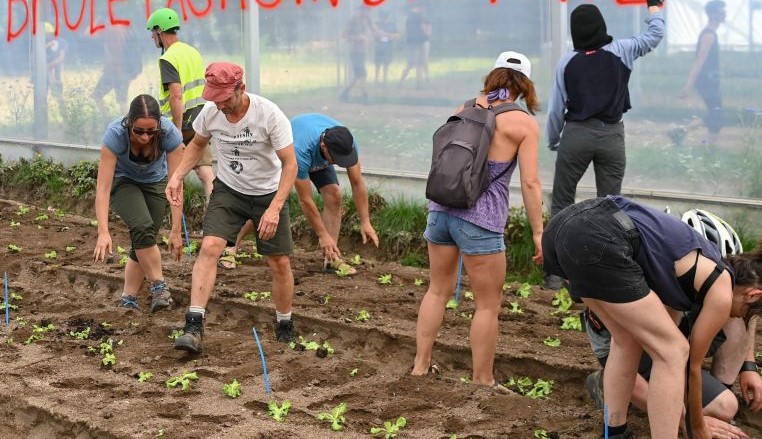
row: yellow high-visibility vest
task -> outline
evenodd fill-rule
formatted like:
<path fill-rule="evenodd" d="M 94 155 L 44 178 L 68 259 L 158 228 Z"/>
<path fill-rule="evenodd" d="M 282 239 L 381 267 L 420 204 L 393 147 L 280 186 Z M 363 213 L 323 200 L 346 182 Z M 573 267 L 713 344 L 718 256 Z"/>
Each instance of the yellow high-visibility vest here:
<path fill-rule="evenodd" d="M 183 113 L 190 109 L 205 103 L 202 97 L 203 89 L 205 81 L 205 69 L 201 55 L 195 48 L 181 41 L 177 41 L 168 48 L 160 58 L 169 62 L 178 71 L 182 90 L 182 96 L 184 104 Z M 169 89 L 164 89 L 163 84 L 160 85 L 160 108 L 163 115 L 171 119 L 171 113 Z"/>

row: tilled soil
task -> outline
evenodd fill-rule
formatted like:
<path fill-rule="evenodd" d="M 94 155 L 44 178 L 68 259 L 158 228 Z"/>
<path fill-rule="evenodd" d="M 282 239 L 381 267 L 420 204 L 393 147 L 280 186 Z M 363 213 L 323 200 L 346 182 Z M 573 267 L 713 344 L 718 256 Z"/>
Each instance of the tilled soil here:
<path fill-rule="evenodd" d="M 500 394 L 467 382 L 470 371 L 468 332 L 474 302 L 465 298 L 469 280 L 464 277 L 459 308 L 448 312 L 433 355 L 442 373 L 423 377 L 409 376 L 415 352 L 415 328 L 418 305 L 426 289 L 428 271 L 369 259 L 360 262 L 357 275 L 343 278 L 320 270 L 321 257 L 317 251 L 297 249 L 291 260 L 297 288 L 294 304 L 296 330 L 306 341 L 327 342 L 335 351 L 322 359 L 312 350 L 296 350 L 275 341 L 273 298 L 245 298 L 245 293 L 270 291 L 270 274 L 263 259 L 247 258 L 234 270 L 219 270 L 214 297 L 209 304 L 203 354 L 192 356 L 172 348 L 171 332 L 182 327 L 188 302 L 193 257 L 172 263 L 164 249 L 165 275 L 177 304 L 172 309 L 153 314 L 117 308 L 122 286 L 121 254 L 105 265 L 91 261 L 97 232 L 89 219 L 29 206 L 27 213 L 16 201 L 0 201 L 0 270 L 8 273 L 10 292 L 23 298 L 11 298 L 10 326 L 3 326 L 1 346 L 0 437 L 69 438 L 203 438 L 370 437 L 370 429 L 404 416 L 408 422 L 397 437 L 436 438 L 533 438 L 541 428 L 551 437 L 592 438 L 599 434 L 602 416 L 584 391 L 584 377 L 597 367 L 583 332 L 560 329 L 563 315 L 553 314 L 553 293 L 533 286 L 529 298 L 517 297 L 518 284 L 508 285 L 500 318 L 500 335 L 495 367 L 498 380 L 523 377 L 553 381 L 552 391 L 546 399 Z M 316 417 L 344 402 L 347 406 L 343 431 L 335 432 Z M 268 417 L 268 402 L 286 402 L 293 404 L 283 423 Z M 185 390 L 165 386 L 167 379 L 192 371 L 199 377 Z M 114 246 L 130 247 L 127 232 L 119 220 L 111 222 Z M 762 420 L 747 415 L 738 421 L 753 436 L 762 437 Z M 116 363 L 104 367 L 99 346 L 111 339 Z M 223 385 L 235 379 L 241 383 L 242 396 L 234 399 L 223 394 Z M 648 435 L 647 420 L 634 410 L 631 419 L 638 436 Z M 261 342 L 268 372 L 265 376 L 252 326 Z M 137 378 L 140 372 L 152 372 L 154 379 L 140 383 Z M 562 340 L 557 348 L 542 343 L 548 337 Z M 518 302 L 524 313 L 510 313 L 510 302 Z M 145 287 L 139 299 L 144 310 L 149 306 Z M 371 315 L 367 322 L 356 319 L 362 309 Z M 381 284 L 379 278 L 390 273 L 391 284 Z M 56 328 L 46 332 L 34 332 L 50 324 Z M 9 245 L 21 247 L 21 252 L 11 251 Z M 249 244 L 242 251 L 255 253 Z"/>

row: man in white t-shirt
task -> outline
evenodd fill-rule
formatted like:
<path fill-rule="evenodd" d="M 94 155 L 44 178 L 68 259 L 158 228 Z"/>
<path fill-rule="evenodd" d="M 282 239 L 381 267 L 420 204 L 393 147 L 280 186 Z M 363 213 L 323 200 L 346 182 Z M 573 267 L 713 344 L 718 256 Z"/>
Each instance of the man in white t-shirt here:
<path fill-rule="evenodd" d="M 174 348 L 196 353 L 202 350 L 205 309 L 213 289 L 217 272 L 217 261 L 227 245 L 232 245 L 243 224 L 250 219 L 257 225 L 257 251 L 265 256 L 273 278 L 273 293 L 276 311 L 276 337 L 278 341 L 288 342 L 294 339 L 291 313 L 294 283 L 289 256 L 293 249 L 287 200 L 296 178 L 297 165 L 290 122 L 277 105 L 262 97 L 246 92 L 241 67 L 234 64 L 221 62 L 209 64 L 206 70 L 203 97 L 207 102 L 193 123 L 196 135 L 187 147 L 182 161 L 167 185 L 166 192 L 170 203 L 181 206 L 183 199 L 182 180 L 200 159 L 212 138 L 217 149 L 218 173 L 204 220 L 201 250 L 193 268 L 190 304 L 183 335 L 175 340 Z"/>

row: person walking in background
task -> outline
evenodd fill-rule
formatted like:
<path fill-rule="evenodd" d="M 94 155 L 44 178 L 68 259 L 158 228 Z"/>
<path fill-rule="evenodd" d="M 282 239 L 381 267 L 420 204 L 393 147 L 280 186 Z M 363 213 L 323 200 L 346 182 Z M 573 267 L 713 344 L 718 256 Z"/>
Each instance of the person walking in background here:
<path fill-rule="evenodd" d="M 351 78 L 345 88 L 340 92 L 339 99 L 344 102 L 348 100 L 350 92 L 355 85 L 359 87 L 363 103 L 367 103 L 368 98 L 367 87 L 367 72 L 366 63 L 368 46 L 372 33 L 373 35 L 374 26 L 371 20 L 366 6 L 359 6 L 356 12 L 352 15 L 344 32 L 344 38 L 348 41 L 349 49 L 349 56 L 352 74 Z"/>
<path fill-rule="evenodd" d="M 146 28 L 150 31 L 156 47 L 162 49 L 162 54 L 159 60 L 159 67 L 161 80 L 160 91 L 160 101 L 162 114 L 170 118 L 182 133 L 184 144 L 188 145 L 194 136 L 193 123 L 205 103 L 202 97 L 204 81 L 204 65 L 200 53 L 193 47 L 179 40 L 176 33 L 180 30 L 179 16 L 172 8 L 161 8 L 152 13 L 147 22 Z M 194 169 L 203 186 L 207 205 L 213 187 L 214 173 L 212 167 L 212 157 L 210 149 L 206 149 L 203 156 Z"/>
<path fill-rule="evenodd" d="M 189 309 L 186 314 L 184 334 L 175 340 L 174 348 L 196 353 L 202 350 L 206 306 L 211 296 L 216 279 L 218 259 L 228 245 L 233 245 L 239 232 L 246 221 L 251 220 L 257 224 L 257 251 L 264 256 L 271 271 L 276 315 L 276 337 L 278 341 L 288 342 L 294 339 L 292 312 L 294 281 L 289 256 L 293 248 L 289 218 L 288 197 L 296 179 L 297 166 L 290 123 L 284 113 L 272 102 L 262 97 L 246 92 L 241 67 L 231 63 L 220 62 L 211 64 L 206 68 L 203 96 L 207 102 L 192 125 L 196 134 L 186 150 L 183 160 L 167 185 L 166 194 L 173 206 L 183 206 L 182 180 L 201 158 L 213 137 L 219 163 L 218 173 L 204 219 L 201 249 L 193 268 Z"/>
<path fill-rule="evenodd" d="M 143 64 L 140 56 L 135 56 L 130 50 L 130 44 L 134 34 L 129 27 L 121 26 L 107 27 L 104 33 L 104 53 L 102 74 L 95 86 L 92 95 L 101 116 L 107 116 L 110 112 L 104 100 L 105 95 L 113 90 L 116 103 L 120 112 L 124 114 L 127 110 L 129 84 L 143 70 Z"/>
<path fill-rule="evenodd" d="M 420 88 L 422 80 L 428 80 L 429 76 L 428 67 L 431 30 L 432 30 L 430 21 L 425 16 L 425 7 L 414 3 L 406 20 L 406 41 L 407 63 L 400 77 L 400 83 L 404 82 L 410 71 L 415 68 L 416 88 Z"/>
<path fill-rule="evenodd" d="M 719 49 L 717 30 L 721 24 L 725 22 L 726 14 L 726 3 L 721 0 L 711 0 L 705 4 L 705 9 L 708 19 L 707 25 L 701 32 L 697 42 L 696 57 L 685 85 L 681 90 L 680 96 L 685 97 L 689 95 L 692 89 L 696 90 L 704 102 L 708 110 L 704 120 L 704 124 L 709 132 L 705 142 L 710 145 L 716 145 L 719 133 L 724 125 L 724 116 L 720 85 L 720 72 Z"/>
<path fill-rule="evenodd" d="M 172 174 L 180 163 L 183 153 L 181 132 L 166 118 L 161 116 L 158 102 L 150 95 L 138 95 L 131 103 L 127 115 L 110 123 L 104 134 L 99 161 L 95 203 L 95 210 L 98 227 L 98 236 L 94 252 L 95 262 L 101 262 L 113 254 L 113 244 L 109 229 L 109 205 L 126 224 L 130 234 L 131 246 L 124 272 L 124 285 L 121 301 L 122 307 L 140 310 L 138 294 L 144 280 L 148 278 L 151 297 L 150 313 L 169 307 L 172 301 L 169 289 L 162 273 L 161 253 L 157 244 L 158 233 L 165 215 L 167 201 L 164 194 L 168 176 Z M 182 206 L 171 206 L 171 230 L 168 243 L 170 253 L 179 260 L 182 247 L 181 228 Z"/>
<path fill-rule="evenodd" d="M 63 65 L 67 55 L 68 44 L 66 41 L 55 34 L 55 27 L 49 22 L 45 22 L 46 51 L 47 69 L 47 86 L 49 91 L 57 103 L 59 112 L 63 118 L 66 114 L 65 103 L 63 96 Z"/>
<path fill-rule="evenodd" d="M 432 361 L 432 349 L 443 320 L 447 303 L 453 294 L 458 272 L 459 255 L 463 254 L 463 262 L 474 294 L 475 308 L 470 331 L 474 383 L 490 386 L 503 394 L 509 391 L 495 380 L 493 370 L 498 331 L 498 317 L 502 301 L 502 289 L 506 273 L 506 261 L 504 231 L 508 216 L 509 195 L 508 188 L 511 175 L 517 164 L 520 170 L 522 196 L 531 228 L 535 250 L 533 261 L 539 265 L 543 259 L 541 240 L 543 227 L 541 186 L 538 171 L 539 128 L 535 119 L 516 106 L 516 111 L 507 111 L 496 116 L 496 126 L 488 154 L 488 167 L 491 182 L 472 208 L 462 209 L 449 208 L 430 201 L 427 225 L 424 236 L 428 242 L 430 266 L 430 286 L 422 300 L 419 310 L 416 331 L 416 354 L 412 375 L 423 375 L 437 370 Z M 539 107 L 535 88 L 530 78 L 531 64 L 524 55 L 514 52 L 503 52 L 496 60 L 495 67 L 484 80 L 484 88 L 473 104 L 484 108 L 523 100 L 532 115 Z"/>
<path fill-rule="evenodd" d="M 382 9 L 379 14 L 379 20 L 375 25 L 375 45 L 374 52 L 375 74 L 374 79 L 377 84 L 379 81 L 379 74 L 381 73 L 382 82 L 386 84 L 388 75 L 388 69 L 393 57 L 394 40 L 398 37 L 398 32 L 396 23 L 392 20 L 389 13 Z"/>
<path fill-rule="evenodd" d="M 647 29 L 639 35 L 631 38 L 615 40 L 607 34 L 606 24 L 598 8 L 591 4 L 580 5 L 571 12 L 570 28 L 574 49 L 559 60 L 552 85 L 546 126 L 549 150 L 557 151 L 552 194 L 551 217 L 575 202 L 577 185 L 592 161 L 595 172 L 597 196 L 620 194 L 626 162 L 623 114 L 631 108 L 628 83 L 636 59 L 648 53 L 658 46 L 664 35 L 664 18 L 660 0 L 648 0 Z M 559 290 L 562 286 L 561 279 L 545 273 L 545 288 Z"/>
<path fill-rule="evenodd" d="M 642 352 L 646 352 L 653 361 L 648 390 L 648 414 L 651 438 L 674 438 L 678 435 L 686 388 L 686 363 L 690 369 L 687 375 L 687 414 L 694 438 L 711 438 L 702 413 L 702 363 L 717 332 L 732 318 L 741 318 L 746 326 L 762 311 L 762 250 L 738 255 L 738 263 L 724 264 L 720 252 L 689 225 L 666 213 L 619 196 L 608 196 L 588 200 L 569 206 L 551 218 L 545 229 L 542 239 L 545 271 L 568 280 L 570 296 L 576 301 L 581 301 L 596 314 L 612 335 L 611 345 L 604 373 L 604 399 L 609 411 L 604 426 L 610 439 L 626 439 L 634 437 L 627 423 L 627 414 Z M 690 343 L 676 325 L 681 313 L 700 308 L 689 337 Z"/>

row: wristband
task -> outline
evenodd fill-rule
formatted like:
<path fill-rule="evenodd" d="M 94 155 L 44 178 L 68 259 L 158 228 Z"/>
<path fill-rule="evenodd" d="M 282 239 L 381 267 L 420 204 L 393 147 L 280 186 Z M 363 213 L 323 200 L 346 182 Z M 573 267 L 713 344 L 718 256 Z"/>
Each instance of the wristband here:
<path fill-rule="evenodd" d="M 741 367 L 740 372 L 744 372 L 749 371 L 756 372 L 758 371 L 758 367 L 755 361 L 744 361 Z"/>

